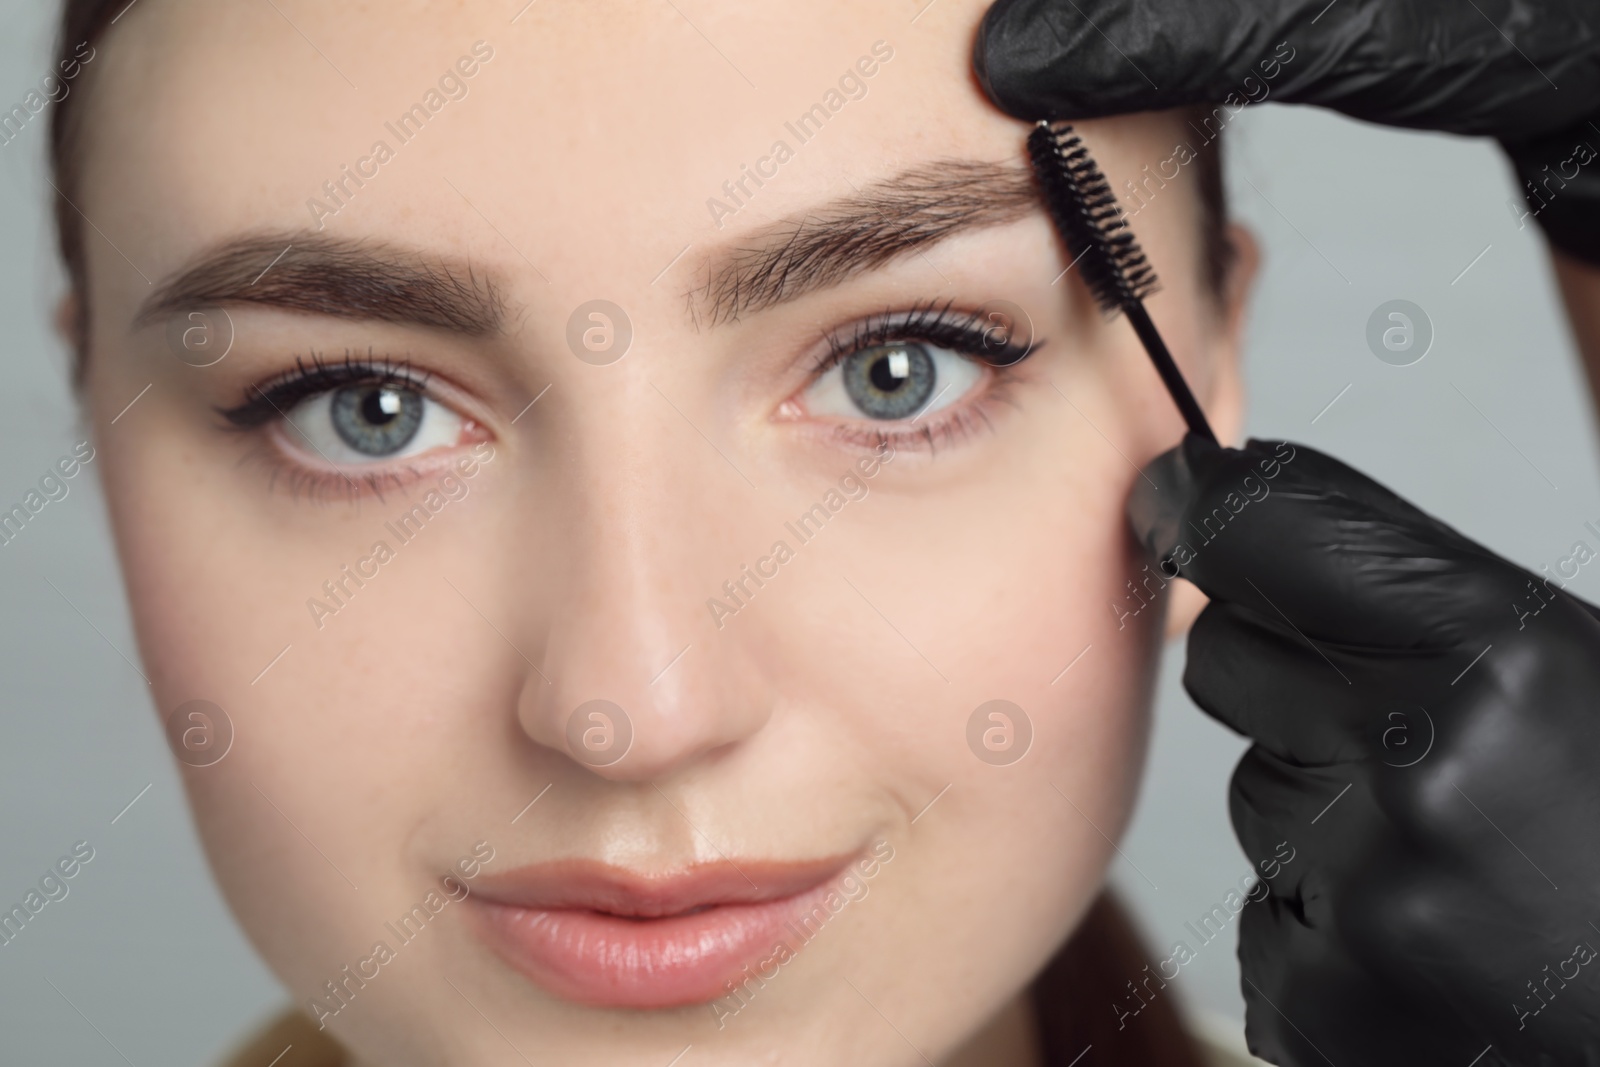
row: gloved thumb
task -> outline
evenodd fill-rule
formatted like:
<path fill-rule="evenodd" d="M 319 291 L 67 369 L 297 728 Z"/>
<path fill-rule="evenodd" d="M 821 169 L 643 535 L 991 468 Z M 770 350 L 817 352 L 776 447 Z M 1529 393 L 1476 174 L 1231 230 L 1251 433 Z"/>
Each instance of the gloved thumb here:
<path fill-rule="evenodd" d="M 1191 580 L 1214 601 L 1234 602 L 1314 640 L 1415 651 L 1452 649 L 1466 641 L 1477 642 L 1485 627 L 1516 621 L 1511 606 L 1527 592 L 1528 574 L 1430 516 L 1356 470 L 1320 452 L 1286 442 L 1250 440 L 1240 449 L 1225 448 L 1193 435 L 1148 465 L 1127 506 L 1135 536 L 1159 561 L 1163 573 Z"/>

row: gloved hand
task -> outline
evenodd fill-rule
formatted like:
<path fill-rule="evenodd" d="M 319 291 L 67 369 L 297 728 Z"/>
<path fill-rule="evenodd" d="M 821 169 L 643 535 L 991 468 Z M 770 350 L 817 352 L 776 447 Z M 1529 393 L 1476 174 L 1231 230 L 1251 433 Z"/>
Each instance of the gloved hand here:
<path fill-rule="evenodd" d="M 1391 125 L 1499 138 L 1524 181 L 1524 193 L 1553 244 L 1574 255 L 1600 265 L 1600 6 L 1589 0 L 999 0 L 988 12 L 977 39 L 974 61 L 980 80 L 997 106 L 1020 119 L 1072 119 L 1252 99 L 1322 105 L 1361 119 Z"/>
<path fill-rule="evenodd" d="M 1238 921 L 1249 1046 L 1268 1062 L 1297 1067 L 1470 1067 L 1600 1064 L 1600 611 L 1462 536 L 1356 471 L 1306 447 L 1254 440 L 1234 451 L 1192 436 L 1151 464 L 1128 505 L 1132 527 L 1166 574 L 1181 573 L 1212 598 L 1190 635 L 1184 686 L 1204 711 L 1254 742 L 1233 774 L 1229 803 L 1236 834 L 1254 864 L 1289 857 L 1261 901 L 1246 905 Z M 1569 576 L 1596 555 L 1587 542 L 1555 566 Z"/>

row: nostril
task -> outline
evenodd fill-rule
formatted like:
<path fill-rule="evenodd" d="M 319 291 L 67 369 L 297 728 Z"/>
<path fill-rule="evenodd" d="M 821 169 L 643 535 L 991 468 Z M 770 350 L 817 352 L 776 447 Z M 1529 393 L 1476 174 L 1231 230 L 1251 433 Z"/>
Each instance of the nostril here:
<path fill-rule="evenodd" d="M 551 684 L 541 675 L 532 675 L 525 682 L 518 701 L 518 720 L 524 734 L 543 747 L 562 753 L 578 764 L 595 769 L 609 768 L 619 763 L 631 752 L 635 737 L 634 720 L 621 704 L 607 698 L 586 699 L 565 710 L 559 687 Z"/>
<path fill-rule="evenodd" d="M 517 719 L 523 734 L 541 746 L 558 751 L 564 751 L 564 738 L 550 722 L 549 706 L 552 696 L 552 684 L 540 673 L 530 673 L 525 677 L 517 702 Z"/>

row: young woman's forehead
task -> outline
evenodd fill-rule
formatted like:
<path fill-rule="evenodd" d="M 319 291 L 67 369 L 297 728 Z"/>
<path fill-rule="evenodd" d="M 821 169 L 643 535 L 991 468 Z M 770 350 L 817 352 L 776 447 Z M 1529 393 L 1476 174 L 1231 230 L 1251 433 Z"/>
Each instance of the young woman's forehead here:
<path fill-rule="evenodd" d="M 150 250 L 140 267 L 154 278 L 241 232 L 310 230 L 347 237 L 400 237 L 420 247 L 465 253 L 469 237 L 519 272 L 526 263 L 548 278 L 554 249 L 572 269 L 601 281 L 655 274 L 689 243 L 703 251 L 933 161 L 975 159 L 1022 165 L 1016 124 L 986 105 L 966 70 L 981 4 L 947 0 L 915 20 L 901 4 L 697 5 L 689 19 L 660 4 L 533 5 L 510 15 L 493 4 L 407 11 L 233 4 L 221 9 L 174 2 L 139 11 L 104 41 L 85 142 L 88 214 L 119 213 Z M 1116 140 L 1157 144 L 1147 129 L 1119 120 Z"/>
<path fill-rule="evenodd" d="M 972 117 L 990 115 L 966 69 L 980 4 L 947 0 L 913 24 L 903 4 L 822 2 L 792 5 L 697 4 L 691 22 L 672 5 L 643 3 L 535 4 L 509 20 L 498 3 L 407 12 L 294 4 L 211 6 L 146 0 L 148 6 L 109 33 L 121 110 L 156 108 L 182 122 L 141 124 L 150 135 L 168 124 L 211 135 L 231 131 L 246 147 L 291 131 L 310 138 L 394 119 L 446 79 L 475 44 L 495 55 L 478 77 L 462 77 L 475 103 L 450 116 L 446 125 L 497 134 L 477 149 L 519 147 L 543 158 L 564 158 L 581 150 L 591 173 L 616 165 L 669 166 L 691 153 L 727 151 L 744 161 L 786 134 L 794 142 L 826 125 L 830 141 L 845 141 L 859 154 L 894 127 L 906 127 L 904 142 L 958 143 Z M 208 150 L 231 155 L 228 143 L 209 142 Z"/>

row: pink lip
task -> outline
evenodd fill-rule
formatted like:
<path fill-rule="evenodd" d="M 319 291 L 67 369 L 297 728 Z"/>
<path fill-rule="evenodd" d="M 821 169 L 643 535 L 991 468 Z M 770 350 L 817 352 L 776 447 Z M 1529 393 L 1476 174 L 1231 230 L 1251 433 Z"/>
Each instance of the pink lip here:
<path fill-rule="evenodd" d="M 787 928 L 792 921 L 810 912 L 855 854 L 795 863 L 745 861 L 708 863 L 653 877 L 588 860 L 570 860 L 525 867 L 480 880 L 471 897 L 480 934 L 504 960 L 543 988 L 570 1001 L 597 1006 L 644 1009 L 704 1003 L 726 994 L 726 983 L 769 953 L 780 940 L 796 950 L 801 939 Z"/>

